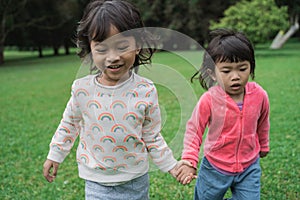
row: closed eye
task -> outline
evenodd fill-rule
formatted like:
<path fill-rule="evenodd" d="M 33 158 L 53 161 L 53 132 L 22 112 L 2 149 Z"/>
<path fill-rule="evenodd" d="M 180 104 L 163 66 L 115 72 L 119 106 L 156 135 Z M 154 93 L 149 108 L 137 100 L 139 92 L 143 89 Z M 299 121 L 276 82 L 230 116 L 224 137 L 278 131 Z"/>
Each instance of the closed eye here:
<path fill-rule="evenodd" d="M 126 51 L 129 47 L 129 45 L 125 45 L 127 46 L 122 46 L 118 47 L 118 50 L 121 51 Z"/>
<path fill-rule="evenodd" d="M 221 72 L 226 74 L 230 72 L 229 70 L 225 70 L 221 71 Z"/>
<path fill-rule="evenodd" d="M 95 49 L 96 52 L 104 54 L 102 53 L 104 53 L 108 50 L 106 49 Z"/>

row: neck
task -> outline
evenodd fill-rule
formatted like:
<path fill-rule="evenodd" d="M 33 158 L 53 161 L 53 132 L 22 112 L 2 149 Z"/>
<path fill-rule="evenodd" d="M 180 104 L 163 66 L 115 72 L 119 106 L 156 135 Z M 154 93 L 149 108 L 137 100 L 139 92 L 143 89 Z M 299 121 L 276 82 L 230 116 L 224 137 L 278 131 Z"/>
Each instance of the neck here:
<path fill-rule="evenodd" d="M 228 95 L 237 103 L 243 102 L 244 98 L 244 96 L 245 90 L 243 93 L 235 95 L 229 94 Z"/>
<path fill-rule="evenodd" d="M 130 77 L 132 73 L 129 73 L 125 75 L 120 79 L 115 79 L 107 77 L 103 77 L 106 75 L 102 73 L 97 76 L 97 81 L 101 84 L 107 86 L 115 86 L 122 83 L 130 78 Z"/>

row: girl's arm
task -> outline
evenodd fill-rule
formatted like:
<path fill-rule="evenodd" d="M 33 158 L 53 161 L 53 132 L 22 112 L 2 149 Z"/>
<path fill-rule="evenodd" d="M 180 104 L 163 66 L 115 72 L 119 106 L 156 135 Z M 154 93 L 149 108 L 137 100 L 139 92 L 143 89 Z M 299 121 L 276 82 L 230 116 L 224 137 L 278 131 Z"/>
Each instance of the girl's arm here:
<path fill-rule="evenodd" d="M 148 107 L 145 113 L 145 119 L 143 124 L 142 133 L 142 138 L 145 143 L 151 158 L 158 168 L 164 172 L 168 172 L 176 166 L 177 162 L 173 155 L 172 150 L 168 146 L 161 134 L 161 115 L 158 100 L 157 92 L 155 87 L 153 84 L 154 89 L 153 95 L 148 100 Z"/>
<path fill-rule="evenodd" d="M 68 102 L 64 112 L 63 117 L 54 135 L 50 144 L 50 150 L 48 154 L 47 159 L 51 160 L 58 163 L 64 162 L 63 161 L 70 151 L 79 133 L 79 123 L 81 120 L 81 112 L 80 110 L 74 94 L 74 91 L 72 89 L 71 97 Z"/>
<path fill-rule="evenodd" d="M 186 127 L 186 129 L 184 141 L 184 149 L 182 154 L 182 158 L 183 160 L 187 160 L 192 163 L 193 167 L 196 168 L 199 160 L 199 157 L 198 157 L 201 144 L 202 144 L 202 138 L 206 127 L 210 118 L 210 96 L 206 92 L 200 99 L 196 106 L 195 107 L 191 117 L 188 121 Z"/>
<path fill-rule="evenodd" d="M 268 151 L 269 153 L 269 137 L 270 123 L 269 118 L 270 108 L 268 96 L 266 92 L 264 90 L 263 94 L 264 96 L 262 106 L 261 115 L 258 121 L 257 131 L 259 139 L 260 146 L 261 150 L 260 151 L 264 153 L 261 153 L 261 157 L 265 157 L 267 153 Z"/>

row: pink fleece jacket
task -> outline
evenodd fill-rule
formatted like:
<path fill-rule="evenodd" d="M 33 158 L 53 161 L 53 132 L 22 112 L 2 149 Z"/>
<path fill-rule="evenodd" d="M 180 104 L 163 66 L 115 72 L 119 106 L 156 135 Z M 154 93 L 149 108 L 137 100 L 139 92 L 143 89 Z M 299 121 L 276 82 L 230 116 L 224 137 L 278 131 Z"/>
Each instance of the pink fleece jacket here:
<path fill-rule="evenodd" d="M 202 95 L 193 112 L 191 117 L 187 123 L 184 142 L 184 147 L 182 159 L 190 161 L 196 169 L 199 159 L 199 152 L 205 130 L 208 126 L 208 131 L 204 145 L 204 155 L 212 165 L 222 170 L 233 173 L 241 172 L 255 161 L 259 155 L 260 151 L 269 152 L 269 131 L 270 127 L 269 118 L 269 102 L 267 94 L 256 82 L 248 82 L 245 88 L 245 93 L 242 112 L 240 111 L 236 103 L 220 86 L 214 86 Z"/>

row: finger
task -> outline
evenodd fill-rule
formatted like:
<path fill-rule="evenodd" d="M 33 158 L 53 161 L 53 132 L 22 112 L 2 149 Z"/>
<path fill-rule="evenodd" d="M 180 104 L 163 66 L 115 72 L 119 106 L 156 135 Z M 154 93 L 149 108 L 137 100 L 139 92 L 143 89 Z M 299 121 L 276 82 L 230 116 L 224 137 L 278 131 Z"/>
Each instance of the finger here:
<path fill-rule="evenodd" d="M 45 170 L 44 175 L 45 179 L 49 182 L 53 182 L 54 178 L 54 177 L 50 175 L 50 170 Z"/>
<path fill-rule="evenodd" d="M 180 181 L 182 184 L 186 184 L 186 182 L 189 177 L 190 176 L 185 176 L 187 175 L 183 176 L 182 176 Z"/>
<path fill-rule="evenodd" d="M 196 175 L 192 173 L 190 173 L 189 175 L 191 178 L 191 182 L 193 179 L 197 179 L 197 175 Z"/>
<path fill-rule="evenodd" d="M 49 170 L 44 167 L 43 170 L 43 176 L 46 178 L 49 174 Z"/>
<path fill-rule="evenodd" d="M 171 170 L 169 172 L 175 179 L 177 176 L 177 171 Z"/>
<path fill-rule="evenodd" d="M 183 184 L 188 184 L 194 179 L 198 177 L 192 173 L 191 173 L 182 180 Z"/>
<path fill-rule="evenodd" d="M 46 160 L 43 167 L 43 174 L 45 178 L 48 182 L 53 182 L 56 176 L 59 164 L 53 162 L 48 160 Z M 51 170 L 53 167 L 53 171 L 51 175 Z"/>
<path fill-rule="evenodd" d="M 51 183 L 52 182 L 54 181 L 55 177 L 54 177 L 50 175 L 46 176 L 48 177 L 45 177 L 47 181 Z"/>
<path fill-rule="evenodd" d="M 191 172 L 189 176 L 186 176 L 188 177 L 184 180 L 183 184 L 185 184 L 183 185 L 191 183 L 193 179 L 197 179 L 197 176 L 192 173 Z"/>
<path fill-rule="evenodd" d="M 184 171 L 183 167 L 179 167 L 181 168 L 178 168 L 176 172 L 177 172 L 177 175 L 183 172 Z"/>
<path fill-rule="evenodd" d="M 193 167 L 192 163 L 186 160 L 182 160 L 181 166 L 182 165 L 186 165 L 192 167 Z"/>
<path fill-rule="evenodd" d="M 191 179 L 190 176 L 189 176 L 185 177 L 185 178 L 182 183 L 182 184 L 186 185 L 186 184 L 190 183 Z"/>
<path fill-rule="evenodd" d="M 180 179 L 179 182 L 183 183 L 185 180 L 189 175 L 186 173 L 182 173 L 180 177 L 177 177 Z"/>
<path fill-rule="evenodd" d="M 189 161 L 185 160 L 181 160 L 177 163 L 177 167 L 180 168 L 180 167 L 185 165 L 193 167 L 192 166 L 192 165 Z"/>
<path fill-rule="evenodd" d="M 56 177 L 58 169 L 58 165 L 57 164 L 53 164 L 53 171 L 52 175 L 55 177 Z"/>
<path fill-rule="evenodd" d="M 45 163 L 43 167 L 43 175 L 48 181 L 48 178 L 50 174 L 50 172 L 51 166 L 47 165 L 47 163 Z"/>
<path fill-rule="evenodd" d="M 179 172 L 176 178 L 178 182 L 181 182 L 182 178 L 183 180 L 184 174 L 182 171 L 180 174 Z"/>
<path fill-rule="evenodd" d="M 176 179 L 179 183 L 181 179 L 181 175 L 179 173 L 176 177 Z"/>

